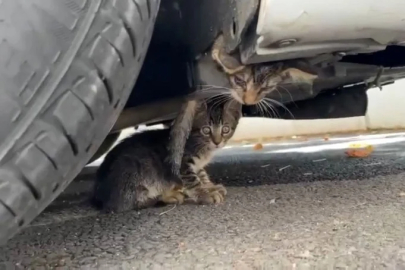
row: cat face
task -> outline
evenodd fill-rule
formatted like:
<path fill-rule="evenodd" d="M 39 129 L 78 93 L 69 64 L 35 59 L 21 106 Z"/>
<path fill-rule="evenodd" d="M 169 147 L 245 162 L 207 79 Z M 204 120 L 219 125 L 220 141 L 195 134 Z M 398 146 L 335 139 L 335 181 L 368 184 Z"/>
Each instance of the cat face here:
<path fill-rule="evenodd" d="M 256 104 L 262 100 L 265 96 L 276 88 L 277 84 L 288 78 L 284 72 L 282 72 L 281 67 L 274 65 L 273 66 L 255 65 L 246 67 L 244 70 L 232 75 L 229 75 L 229 79 L 231 86 L 231 95 L 239 102 L 243 104 L 251 105 Z"/>
<path fill-rule="evenodd" d="M 252 105 L 259 103 L 265 96 L 276 89 L 279 84 L 284 83 L 301 83 L 312 84 L 317 75 L 306 72 L 298 68 L 287 67 L 286 63 L 259 64 L 243 65 L 239 60 L 239 56 L 228 54 L 225 49 L 224 40 L 222 35 L 216 39 L 212 48 L 211 55 L 214 61 L 217 62 L 224 72 L 228 75 L 231 87 L 231 94 L 234 99 L 243 104 Z M 300 61 L 296 61 L 295 65 L 298 66 L 302 65 Z"/>
<path fill-rule="evenodd" d="M 199 111 L 196 115 L 193 128 L 194 133 L 198 133 L 209 146 L 211 148 L 222 148 L 233 135 L 235 131 L 242 114 L 241 105 L 238 101 L 231 100 L 223 104 L 218 104 L 213 101 L 206 101 L 201 103 Z"/>
<path fill-rule="evenodd" d="M 229 76 L 231 87 L 231 95 L 238 101 L 243 104 L 250 105 L 258 104 L 266 95 L 275 90 L 279 84 L 288 83 L 303 83 L 312 84 L 314 79 L 318 76 L 293 68 L 285 68 L 282 64 L 262 65 L 257 64 L 253 65 L 247 66 L 243 70 Z"/>

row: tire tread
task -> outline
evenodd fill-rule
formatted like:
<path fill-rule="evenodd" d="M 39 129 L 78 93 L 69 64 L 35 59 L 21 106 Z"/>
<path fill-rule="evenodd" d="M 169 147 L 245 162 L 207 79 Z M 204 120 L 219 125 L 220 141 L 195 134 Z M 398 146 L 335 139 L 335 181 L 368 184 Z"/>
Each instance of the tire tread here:
<path fill-rule="evenodd" d="M 0 107 L 0 122 L 3 126 L 0 132 L 0 174 L 0 243 L 4 243 L 43 210 L 73 179 L 102 142 L 125 104 L 142 64 L 138 59 L 144 57 L 153 31 L 153 26 L 160 0 L 39 0 L 28 1 L 22 0 L 2 0 L 0 4 L 0 20 L 4 20 L 0 27 L 0 57 L 7 56 L 6 61 L 0 61 L 0 79 L 5 82 L 2 99 L 10 105 Z M 18 11 L 22 17 L 18 20 L 6 14 Z M 2 31 L 2 25 L 10 25 L 8 31 Z M 31 33 L 25 36 L 21 33 L 31 28 Z"/>

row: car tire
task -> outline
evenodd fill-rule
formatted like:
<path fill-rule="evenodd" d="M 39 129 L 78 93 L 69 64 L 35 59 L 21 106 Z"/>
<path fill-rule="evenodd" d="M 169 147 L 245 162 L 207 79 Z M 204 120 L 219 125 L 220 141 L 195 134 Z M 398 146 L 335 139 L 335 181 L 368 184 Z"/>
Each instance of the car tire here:
<path fill-rule="evenodd" d="M 126 102 L 140 71 L 150 41 L 160 2 L 155 0 L 3 0 L 0 3 L 0 143 L 0 244 L 4 243 L 30 222 L 70 183 L 96 151 L 112 127 Z"/>

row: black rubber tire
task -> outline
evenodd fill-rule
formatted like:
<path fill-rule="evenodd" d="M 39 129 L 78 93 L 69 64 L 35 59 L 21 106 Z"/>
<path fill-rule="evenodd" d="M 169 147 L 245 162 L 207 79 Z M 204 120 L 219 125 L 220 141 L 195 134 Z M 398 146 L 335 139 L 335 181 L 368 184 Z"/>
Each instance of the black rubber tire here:
<path fill-rule="evenodd" d="M 124 105 L 137 78 L 149 45 L 160 1 L 153 0 L 1 0 L 0 5 L 0 145 L 0 244 L 4 243 L 34 218 L 63 190 L 80 171 L 93 155 L 112 127 Z"/>

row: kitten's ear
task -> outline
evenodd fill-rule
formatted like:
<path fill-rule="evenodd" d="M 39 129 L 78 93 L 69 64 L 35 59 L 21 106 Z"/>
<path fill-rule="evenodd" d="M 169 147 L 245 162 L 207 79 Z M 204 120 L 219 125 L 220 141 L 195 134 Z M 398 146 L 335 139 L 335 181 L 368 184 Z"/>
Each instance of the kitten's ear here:
<path fill-rule="evenodd" d="M 198 101 L 198 107 L 197 107 L 195 115 L 196 115 L 196 118 L 198 118 L 202 116 L 205 116 L 207 112 L 207 104 L 206 100 L 203 99 Z"/>
<path fill-rule="evenodd" d="M 245 66 L 241 64 L 241 63 L 237 56 L 231 55 L 227 53 L 225 48 L 223 35 L 220 35 L 216 40 L 212 46 L 211 55 L 214 61 L 215 61 L 221 66 L 225 73 L 232 75 L 241 71 L 245 68 Z"/>
<path fill-rule="evenodd" d="M 242 115 L 242 104 L 237 101 L 233 99 L 229 101 L 227 101 L 224 105 L 224 112 L 225 114 L 234 116 L 237 119 L 241 117 Z"/>
<path fill-rule="evenodd" d="M 207 105 L 205 101 L 206 100 L 199 100 L 198 103 L 198 105 L 195 112 L 193 122 L 193 128 L 197 128 L 204 124 L 206 120 L 208 115 L 207 114 Z"/>
<path fill-rule="evenodd" d="M 200 111 L 206 111 L 207 109 L 207 104 L 208 100 L 202 99 L 204 100 L 200 100 L 198 104 L 199 107 L 198 107 Z"/>
<path fill-rule="evenodd" d="M 283 80 L 289 79 L 293 81 L 294 82 L 304 82 L 310 84 L 312 84 L 315 79 L 318 78 L 318 75 L 309 73 L 296 68 L 289 68 L 281 72 L 281 76 Z"/>
<path fill-rule="evenodd" d="M 294 82 L 304 82 L 309 84 L 313 84 L 313 81 L 318 78 L 318 73 L 316 69 L 306 61 L 304 60 L 295 60 L 291 61 L 287 61 L 285 64 L 290 67 L 283 70 L 281 75 L 283 79 L 289 79 L 293 81 Z"/>

